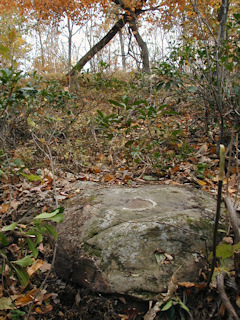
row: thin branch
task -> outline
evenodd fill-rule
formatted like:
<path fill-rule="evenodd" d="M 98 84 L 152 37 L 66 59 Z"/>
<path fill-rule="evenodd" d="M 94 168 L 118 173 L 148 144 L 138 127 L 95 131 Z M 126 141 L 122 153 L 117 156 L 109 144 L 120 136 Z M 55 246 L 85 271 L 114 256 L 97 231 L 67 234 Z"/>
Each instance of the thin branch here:
<path fill-rule="evenodd" d="M 33 133 L 33 138 L 38 147 L 40 148 L 48 158 L 50 160 L 51 168 L 53 179 L 53 184 L 55 199 L 56 206 L 58 209 L 58 202 L 56 188 L 55 176 L 54 171 L 54 167 L 52 153 L 50 149 L 49 145 L 51 141 L 53 134 L 50 135 L 50 137 L 46 143 L 46 146 L 48 153 L 39 145 L 38 140 L 40 143 L 40 139 Z M 35 301 L 38 295 L 44 287 L 51 273 L 55 263 L 57 250 L 58 244 L 55 242 L 54 241 L 53 256 L 51 266 L 47 274 L 36 293 L 30 305 L 26 319 L 27 320 L 29 320 L 31 315 L 34 304 Z"/>
<path fill-rule="evenodd" d="M 219 220 L 220 218 L 221 204 L 222 189 L 224 173 L 225 159 L 225 149 L 223 145 L 220 145 L 220 157 L 219 172 L 218 187 L 217 204 L 215 221 L 214 225 L 213 240 L 213 246 L 212 255 L 213 255 L 210 273 L 209 274 L 208 276 L 207 287 L 209 287 L 214 271 L 216 263 L 217 258 L 216 254 L 217 240 L 217 235 Z"/>
<path fill-rule="evenodd" d="M 240 237 L 239 222 L 238 217 L 236 211 L 234 207 L 234 205 L 230 197 L 228 196 L 226 196 L 225 199 L 224 199 L 229 213 L 231 225 L 234 233 L 234 243 L 236 243 L 240 242 Z"/>
<path fill-rule="evenodd" d="M 224 272 L 217 275 L 217 288 L 222 301 L 222 302 L 226 308 L 232 320 L 232 318 L 235 320 L 239 320 L 239 318 L 230 301 L 227 295 L 226 294 L 224 286 L 224 279 L 227 274 Z"/>
<path fill-rule="evenodd" d="M 31 315 L 34 304 L 35 301 L 37 297 L 41 291 L 44 287 L 51 273 L 55 263 L 56 258 L 57 246 L 58 246 L 56 242 L 54 246 L 53 256 L 50 269 L 49 270 L 47 274 L 36 293 L 30 305 L 26 319 L 27 320 L 29 320 Z"/>
<path fill-rule="evenodd" d="M 193 2 L 193 0 L 190 0 L 194 11 L 201 20 L 205 25 L 207 28 L 209 32 L 212 36 L 215 43 L 217 46 L 217 40 L 211 28 L 207 22 L 202 16 L 198 8 L 197 1 Z M 202 27 L 201 28 L 202 30 Z"/>

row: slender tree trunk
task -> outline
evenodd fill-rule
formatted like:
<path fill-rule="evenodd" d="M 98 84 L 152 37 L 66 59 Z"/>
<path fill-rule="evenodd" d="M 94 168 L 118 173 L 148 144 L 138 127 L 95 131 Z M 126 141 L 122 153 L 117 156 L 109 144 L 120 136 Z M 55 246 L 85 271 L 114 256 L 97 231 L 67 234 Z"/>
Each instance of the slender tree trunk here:
<path fill-rule="evenodd" d="M 216 47 L 216 55 L 215 57 L 216 61 L 216 65 L 217 87 L 217 93 L 216 102 L 217 106 L 220 116 L 220 132 L 219 145 L 223 143 L 224 129 L 224 124 L 223 107 L 224 107 L 223 103 L 222 88 L 224 81 L 225 73 L 224 75 L 225 69 L 221 67 L 219 63 L 222 53 L 222 48 L 223 44 L 226 39 L 226 26 L 228 15 L 229 4 L 229 0 L 222 0 L 221 9 L 220 14 L 218 18 L 219 20 L 219 27 L 217 40 Z"/>
<path fill-rule="evenodd" d="M 43 45 L 42 37 L 41 32 L 38 24 L 37 26 L 37 30 L 39 37 L 40 44 L 41 56 L 41 64 L 42 70 L 44 69 L 45 65 L 45 59 Z"/>
<path fill-rule="evenodd" d="M 150 71 L 149 54 L 146 42 L 144 42 L 144 41 L 139 33 L 137 23 L 135 18 L 132 18 L 129 24 L 134 36 L 141 50 L 141 57 L 143 65 L 143 71 L 147 72 L 148 74 Z"/>
<path fill-rule="evenodd" d="M 72 33 L 73 29 L 73 25 L 72 27 L 70 18 L 67 19 L 68 35 L 68 71 L 69 73 L 71 69 L 72 53 L 72 43 L 73 31 Z"/>
<path fill-rule="evenodd" d="M 125 71 L 126 69 L 126 57 L 124 48 L 124 44 L 122 31 L 120 28 L 119 32 L 119 36 L 121 51 L 122 63 L 122 67 Z"/>
<path fill-rule="evenodd" d="M 106 46 L 123 27 L 128 21 L 129 19 L 128 15 L 124 15 L 122 19 L 118 20 L 118 21 L 107 34 L 106 36 L 105 36 L 95 45 L 79 60 L 75 66 L 68 74 L 70 76 L 75 74 L 76 70 L 80 70 L 87 62 L 91 60 L 93 56 Z"/>
<path fill-rule="evenodd" d="M 73 30 L 73 24 L 71 24 L 71 21 L 69 17 L 67 19 L 68 36 L 68 73 L 70 74 L 71 69 L 72 67 L 71 62 L 72 64 L 72 46 Z M 68 84 L 69 92 L 71 89 L 71 76 L 68 77 L 69 82 Z"/>

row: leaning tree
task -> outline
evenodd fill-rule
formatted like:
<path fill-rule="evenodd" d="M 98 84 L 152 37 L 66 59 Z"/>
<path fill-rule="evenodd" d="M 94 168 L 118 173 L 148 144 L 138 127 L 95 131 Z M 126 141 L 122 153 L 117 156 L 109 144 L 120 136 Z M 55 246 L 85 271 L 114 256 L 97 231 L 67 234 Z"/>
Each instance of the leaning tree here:
<path fill-rule="evenodd" d="M 181 28 L 185 24 L 189 23 L 188 17 L 193 13 L 192 3 L 197 0 L 0 0 L 0 10 L 8 9 L 14 7 L 25 15 L 31 16 L 39 22 L 53 21 L 57 22 L 66 17 L 79 24 L 84 23 L 93 11 L 89 10 L 94 7 L 106 14 L 113 9 L 119 13 L 116 16 L 118 19 L 104 37 L 89 50 L 76 64 L 68 74 L 73 75 L 76 71 L 84 67 L 87 62 L 91 60 L 93 56 L 106 46 L 123 27 L 127 24 L 132 32 L 140 49 L 143 71 L 148 72 L 150 69 L 148 48 L 139 31 L 139 24 L 140 20 L 146 20 L 150 22 L 159 22 L 169 30 L 173 27 L 173 22 L 181 21 Z M 198 0 L 199 7 L 203 12 L 207 7 L 219 5 L 220 0 Z"/>

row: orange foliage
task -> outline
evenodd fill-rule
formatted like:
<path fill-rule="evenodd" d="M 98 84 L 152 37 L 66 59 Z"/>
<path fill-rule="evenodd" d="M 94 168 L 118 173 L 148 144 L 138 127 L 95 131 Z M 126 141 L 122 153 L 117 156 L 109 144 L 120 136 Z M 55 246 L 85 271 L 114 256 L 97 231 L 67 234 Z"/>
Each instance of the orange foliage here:
<path fill-rule="evenodd" d="M 95 6 L 98 8 L 102 8 L 105 12 L 118 7 L 119 12 L 126 13 L 131 15 L 137 12 L 144 15 L 151 23 L 157 20 L 164 26 L 171 26 L 177 21 L 179 24 L 179 19 L 189 24 L 189 19 L 191 23 L 191 19 L 196 16 L 191 3 L 197 3 L 199 11 L 205 19 L 212 18 L 213 9 L 216 12 L 220 8 L 221 0 L 142 0 L 72 0 L 37 0 L 33 1 L 29 0 L 0 0 L 0 10 L 12 8 L 18 8 L 23 14 L 28 15 L 34 13 L 34 16 L 46 21 L 51 20 L 60 20 L 62 17 L 67 16 L 80 23 L 87 19 L 88 19 L 89 8 Z M 234 0 L 237 2 L 240 0 Z"/>

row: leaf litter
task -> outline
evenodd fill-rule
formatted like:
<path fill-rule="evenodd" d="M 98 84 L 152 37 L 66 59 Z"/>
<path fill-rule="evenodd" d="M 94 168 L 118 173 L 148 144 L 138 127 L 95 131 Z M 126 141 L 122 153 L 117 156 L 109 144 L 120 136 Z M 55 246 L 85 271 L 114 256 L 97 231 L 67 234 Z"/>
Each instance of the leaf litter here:
<path fill-rule="evenodd" d="M 214 142 L 206 142 L 201 134 L 197 132 L 193 137 L 190 131 L 189 121 L 195 122 L 195 115 L 187 113 L 185 108 L 175 115 L 175 121 L 169 114 L 162 119 L 157 119 L 155 125 L 163 141 L 159 149 L 153 150 L 159 158 L 159 163 L 153 163 L 148 154 L 149 150 L 144 148 L 141 144 L 141 138 L 148 129 L 148 121 L 135 119 L 131 126 L 138 128 L 127 135 L 122 133 L 117 124 L 112 125 L 113 143 L 106 140 L 104 136 L 93 131 L 92 124 L 86 124 L 81 116 L 71 129 L 69 140 L 70 148 L 66 142 L 66 147 L 57 143 L 59 150 L 57 154 L 58 161 L 55 175 L 56 183 L 57 198 L 60 204 L 82 191 L 75 188 L 75 181 L 92 181 L 110 184 L 136 186 L 140 184 L 190 184 L 215 196 L 217 192 L 218 158 L 216 154 L 216 148 Z M 10 223 L 17 221 L 22 229 L 30 217 L 55 209 L 55 203 L 52 172 L 44 166 L 43 169 L 32 170 L 24 169 L 23 174 L 14 178 L 14 185 L 9 185 L 3 178 L 1 189 L 0 213 L 1 217 L 1 228 Z M 9 296 L 0 296 L 0 308 L 3 312 L 2 317 L 6 316 L 5 311 L 26 306 L 35 299 L 35 313 L 45 315 L 52 311 L 53 307 L 59 304 L 57 294 L 62 295 L 66 288 L 64 283 L 62 291 L 54 293 L 48 293 L 45 289 L 38 292 L 43 275 L 52 268 L 50 262 L 51 252 L 44 243 L 40 243 L 38 249 L 42 255 L 26 270 L 31 281 L 24 291 L 13 278 L 11 286 L 5 283 Z M 235 201 L 235 206 L 239 208 L 239 198 L 235 198 L 239 181 L 239 168 L 235 161 L 228 169 L 228 178 L 224 182 L 224 194 L 229 193 Z M 174 279 L 173 291 L 169 285 L 169 292 L 173 292 L 179 287 L 188 290 L 201 290 L 205 287 L 201 283 L 177 283 Z M 112 313 L 112 307 L 107 297 L 102 303 L 99 297 L 92 297 L 92 304 L 104 306 L 106 312 Z M 118 318 L 127 319 L 140 317 L 138 311 L 128 308 L 125 314 L 119 314 Z M 160 265 L 171 263 L 171 257 L 164 252 L 163 256 L 157 254 L 156 259 Z M 21 257 L 21 244 L 13 244 L 11 248 L 11 254 L 17 258 Z M 173 132 L 180 125 L 182 137 L 176 140 L 174 136 L 169 135 L 168 128 Z M 87 299 L 82 290 L 79 304 L 84 310 L 82 302 L 90 303 L 91 298 Z M 75 299 L 76 289 L 71 287 Z M 80 143 L 77 136 L 81 132 L 81 141 Z M 145 144 L 149 144 L 147 134 Z M 50 282 L 56 280 L 51 275 Z M 59 289 L 52 285 L 53 291 Z M 123 303 L 119 297 L 118 303 Z M 204 278 L 204 271 L 200 277 Z M 10 270 L 5 270 L 6 275 Z M 85 100 L 91 103 L 91 99 Z M 151 132 L 153 138 L 155 133 Z M 75 144 L 76 140 L 79 145 Z"/>

